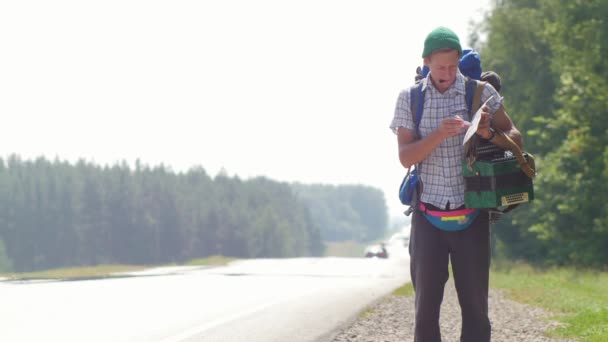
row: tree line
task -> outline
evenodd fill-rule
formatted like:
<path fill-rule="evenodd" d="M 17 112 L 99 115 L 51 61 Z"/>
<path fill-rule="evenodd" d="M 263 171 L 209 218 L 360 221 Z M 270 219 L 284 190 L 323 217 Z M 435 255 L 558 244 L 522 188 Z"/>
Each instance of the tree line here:
<path fill-rule="evenodd" d="M 608 2 L 601 0 L 577 1 L 543 0 L 498 0 L 482 23 L 482 30 L 474 32 L 471 36 L 481 54 L 483 69 L 497 71 L 503 79 L 503 90 L 507 111 L 523 134 L 526 149 L 536 156 L 539 173 L 535 181 L 535 201 L 516 210 L 494 228 L 498 253 L 513 259 L 526 259 L 534 262 L 556 265 L 570 264 L 605 268 L 608 264 L 608 132 L 607 108 L 608 98 L 608 22 Z"/>
<path fill-rule="evenodd" d="M 387 207 L 384 194 L 381 190 L 367 186 L 339 186 L 327 184 L 306 184 L 295 183 L 291 185 L 298 198 L 302 199 L 308 208 L 313 220 L 321 227 L 322 241 L 340 241 L 353 240 L 362 242 L 375 240 L 383 238 L 388 225 Z"/>
<path fill-rule="evenodd" d="M 34 160 L 23 160 L 16 154 L 0 160 L 0 271 L 29 271 L 59 267 L 107 264 L 149 264 L 178 263 L 195 258 L 218 255 L 246 258 L 271 257 L 320 256 L 324 251 L 323 237 L 330 239 L 334 236 L 334 224 L 338 225 L 344 239 L 365 239 L 382 235 L 387 224 L 385 199 L 379 190 L 358 185 L 326 186 L 296 184 L 275 181 L 262 177 L 244 180 L 221 173 L 212 178 L 201 166 L 177 174 L 163 165 L 152 167 L 137 162 L 132 170 L 125 162 L 103 167 L 80 160 L 74 164 L 58 160 L 51 161 L 41 157 Z M 321 220 L 317 213 L 323 207 L 335 206 L 336 202 L 352 216 L 329 210 Z M 362 202 L 375 204 L 360 211 Z"/>

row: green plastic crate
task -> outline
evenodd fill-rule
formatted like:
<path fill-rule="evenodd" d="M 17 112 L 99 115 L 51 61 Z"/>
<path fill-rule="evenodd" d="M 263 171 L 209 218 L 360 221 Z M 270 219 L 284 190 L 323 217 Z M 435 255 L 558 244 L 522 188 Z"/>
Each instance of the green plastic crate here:
<path fill-rule="evenodd" d="M 488 161 L 477 161 L 470 166 L 470 169 L 466 159 L 462 164 L 463 175 L 465 179 L 465 206 L 468 208 L 493 208 L 528 202 L 534 200 L 533 182 L 521 169 L 517 160 L 515 157 L 506 157 Z M 523 154 L 526 159 L 528 154 Z"/>

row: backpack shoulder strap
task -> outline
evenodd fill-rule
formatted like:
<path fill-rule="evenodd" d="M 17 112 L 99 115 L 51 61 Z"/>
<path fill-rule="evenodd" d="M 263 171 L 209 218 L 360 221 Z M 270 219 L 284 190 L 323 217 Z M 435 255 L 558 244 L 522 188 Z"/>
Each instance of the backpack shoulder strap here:
<path fill-rule="evenodd" d="M 417 137 L 420 138 L 420 134 L 419 127 L 422 116 L 423 109 L 424 103 L 424 96 L 425 92 L 422 90 L 423 86 L 422 82 L 417 83 L 417 84 L 410 88 L 410 106 L 412 117 L 415 127 Z"/>
<path fill-rule="evenodd" d="M 465 86 L 465 95 L 469 116 L 469 120 L 471 120 L 474 113 L 478 110 L 481 105 L 481 96 L 486 82 L 478 81 L 474 79 L 467 78 Z"/>

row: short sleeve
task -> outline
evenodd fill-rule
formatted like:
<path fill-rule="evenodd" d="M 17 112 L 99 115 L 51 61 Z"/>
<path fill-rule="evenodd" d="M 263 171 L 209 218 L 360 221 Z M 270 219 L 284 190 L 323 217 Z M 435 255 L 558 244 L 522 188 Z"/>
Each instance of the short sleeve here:
<path fill-rule="evenodd" d="M 410 105 L 410 94 L 409 90 L 403 90 L 399 95 L 397 101 L 395 110 L 393 118 L 390 125 L 390 129 L 396 134 L 399 127 L 403 127 L 414 131 L 414 125 L 411 112 Z"/>
<path fill-rule="evenodd" d="M 500 95 L 490 83 L 486 83 L 482 92 L 481 100 L 482 105 L 490 96 L 494 96 L 491 99 L 488 104 L 489 110 L 492 116 L 496 111 L 498 111 L 503 104 L 503 99 Z"/>

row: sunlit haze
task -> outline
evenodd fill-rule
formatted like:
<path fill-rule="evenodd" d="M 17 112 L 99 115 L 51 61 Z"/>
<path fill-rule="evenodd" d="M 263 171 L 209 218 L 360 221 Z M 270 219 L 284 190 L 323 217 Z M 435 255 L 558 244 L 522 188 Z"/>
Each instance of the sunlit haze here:
<path fill-rule="evenodd" d="M 125 161 L 132 165 L 137 158 L 151 167 L 162 163 L 176 171 L 186 171 L 193 166 L 201 166 L 213 176 L 223 169 L 229 174 L 245 178 L 261 175 L 280 181 L 337 184 L 365 184 L 383 189 L 392 215 L 398 215 L 402 209 L 397 198 L 397 188 L 405 171 L 398 162 L 396 138 L 388 128 L 399 91 L 412 83 L 416 66 L 420 65 L 424 36 L 438 25 L 451 27 L 467 47 L 470 21 L 482 15 L 482 7 L 489 1 L 293 1 L 245 0 L 209 1 L 21 1 L 5 1 L 0 6 L 0 110 L 4 126 L 0 136 L 1 156 L 16 154 L 27 160 L 41 156 L 74 162 L 80 158 L 102 165 Z"/>

